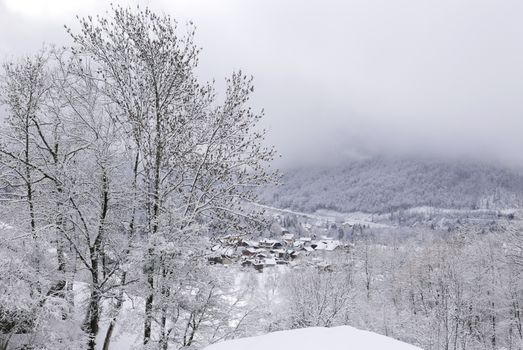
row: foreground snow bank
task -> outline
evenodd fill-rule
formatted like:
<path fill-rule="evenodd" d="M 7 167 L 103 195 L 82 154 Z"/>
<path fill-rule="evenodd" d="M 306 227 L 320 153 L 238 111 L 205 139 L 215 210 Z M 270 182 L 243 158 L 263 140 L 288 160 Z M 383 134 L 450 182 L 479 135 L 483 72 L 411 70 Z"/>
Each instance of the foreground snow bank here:
<path fill-rule="evenodd" d="M 308 350 L 421 350 L 419 348 L 382 335 L 366 331 L 359 330 L 348 326 L 341 326 L 332 328 L 308 328 L 270 333 L 266 335 L 248 338 L 238 339 L 215 344 L 207 347 L 203 350 L 265 350 L 269 349 L 274 350 L 287 350 L 291 349 Z"/>

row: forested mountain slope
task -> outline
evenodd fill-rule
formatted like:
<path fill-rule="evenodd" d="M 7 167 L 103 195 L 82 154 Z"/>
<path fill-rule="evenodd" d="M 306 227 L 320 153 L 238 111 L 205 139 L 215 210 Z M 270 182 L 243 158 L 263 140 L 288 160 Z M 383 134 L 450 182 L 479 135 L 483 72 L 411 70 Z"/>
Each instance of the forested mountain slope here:
<path fill-rule="evenodd" d="M 428 206 L 444 208 L 467 209 L 487 208 L 491 209 L 520 207 L 523 202 L 523 172 L 469 161 L 465 162 L 420 159 L 412 158 L 396 158 L 376 157 L 359 160 L 355 160 L 332 166 L 304 166 L 285 170 L 281 186 L 271 188 L 262 193 L 261 198 L 264 203 L 278 207 L 310 212 L 320 209 L 331 209 L 343 212 L 359 211 L 372 212 L 385 212 L 419 206 Z"/>

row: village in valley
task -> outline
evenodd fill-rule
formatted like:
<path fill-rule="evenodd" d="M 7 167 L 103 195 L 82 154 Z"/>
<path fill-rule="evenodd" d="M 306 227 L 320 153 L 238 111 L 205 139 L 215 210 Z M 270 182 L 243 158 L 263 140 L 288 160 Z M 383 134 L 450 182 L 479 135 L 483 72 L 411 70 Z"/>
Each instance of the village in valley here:
<path fill-rule="evenodd" d="M 221 264 L 226 265 L 235 264 L 239 264 L 243 267 L 251 267 L 260 272 L 262 272 L 264 268 L 273 267 L 277 265 L 285 265 L 294 266 L 300 262 L 304 263 L 304 259 L 308 264 L 313 264 L 322 269 L 329 270 L 331 265 L 326 260 L 327 254 L 337 251 L 348 250 L 352 247 L 350 243 L 345 243 L 327 236 L 297 237 L 295 234 L 283 229 L 281 239 L 265 238 L 257 240 L 247 239 L 242 236 L 229 235 L 218 238 L 217 243 L 211 249 L 212 253 L 208 259 L 210 264 Z M 305 260 L 304 257 L 309 257 Z"/>
<path fill-rule="evenodd" d="M 324 270 L 332 270 L 338 253 L 350 253 L 357 241 L 363 239 L 385 237 L 391 234 L 395 237 L 406 237 L 410 235 L 417 235 L 421 232 L 451 232 L 463 230 L 467 227 L 476 227 L 481 226 L 480 231 L 501 229 L 513 220 L 519 220 L 520 214 L 514 214 L 514 210 L 456 210 L 452 211 L 425 207 L 379 215 L 366 215 L 362 213 L 340 213 L 324 210 L 311 214 L 263 206 L 272 221 L 271 227 L 265 232 L 238 235 L 232 234 L 213 237 L 209 243 L 208 262 L 213 265 L 236 266 L 253 269 L 260 272 L 275 266 L 287 266 L 291 267 L 311 265 Z"/>
<path fill-rule="evenodd" d="M 332 270 L 331 261 L 334 253 L 349 252 L 353 245 L 343 234 L 338 234 L 348 229 L 359 234 L 363 231 L 364 225 L 344 223 L 336 227 L 336 223 L 323 220 L 303 221 L 303 218 L 290 220 L 287 215 L 277 214 L 273 217 L 276 224 L 273 228 L 271 237 L 261 237 L 255 238 L 242 235 L 227 235 L 214 238 L 211 243 L 208 258 L 209 264 L 232 265 L 239 265 L 244 268 L 251 268 L 262 273 L 264 269 L 279 266 L 287 266 L 291 267 L 307 265 L 312 265 L 323 270 Z M 336 239 L 332 236 L 336 234 Z"/>

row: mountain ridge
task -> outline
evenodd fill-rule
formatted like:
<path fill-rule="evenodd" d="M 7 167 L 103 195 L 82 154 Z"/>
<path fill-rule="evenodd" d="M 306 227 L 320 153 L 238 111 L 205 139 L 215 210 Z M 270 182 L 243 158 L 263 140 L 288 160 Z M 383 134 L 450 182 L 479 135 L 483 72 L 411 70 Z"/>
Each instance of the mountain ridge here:
<path fill-rule="evenodd" d="M 457 209 L 495 209 L 518 208 L 523 206 L 523 172 L 515 169 L 469 160 L 465 161 L 434 159 L 425 159 L 410 157 L 373 157 L 364 159 L 350 160 L 328 166 L 298 166 L 283 171 L 282 185 L 267 188 L 260 196 L 262 203 L 278 207 L 308 212 L 314 212 L 320 209 L 328 209 L 343 212 L 360 211 L 374 213 L 381 213 L 423 206 Z"/>

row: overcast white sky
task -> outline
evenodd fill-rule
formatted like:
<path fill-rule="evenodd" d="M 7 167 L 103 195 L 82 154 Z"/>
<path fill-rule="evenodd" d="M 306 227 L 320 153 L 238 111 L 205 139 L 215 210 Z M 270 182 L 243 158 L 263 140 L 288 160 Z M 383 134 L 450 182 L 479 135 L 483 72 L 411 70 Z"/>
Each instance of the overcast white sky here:
<path fill-rule="evenodd" d="M 379 153 L 413 153 L 479 157 L 523 166 L 523 0 L 255 0 L 151 0 L 138 2 L 171 14 L 182 21 L 192 19 L 198 27 L 197 41 L 203 48 L 200 74 L 204 79 L 215 78 L 219 81 L 233 70 L 240 68 L 256 77 L 255 105 L 266 110 L 265 124 L 270 130 L 270 141 L 276 145 L 286 162 L 335 158 L 342 154 Z M 103 13 L 107 2 L 99 0 L 0 0 L 0 59 L 6 59 L 37 50 L 42 42 L 63 44 L 69 41 L 62 24 L 74 24 L 74 15 Z"/>

